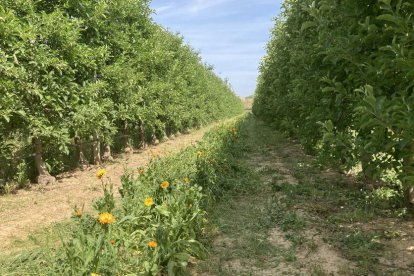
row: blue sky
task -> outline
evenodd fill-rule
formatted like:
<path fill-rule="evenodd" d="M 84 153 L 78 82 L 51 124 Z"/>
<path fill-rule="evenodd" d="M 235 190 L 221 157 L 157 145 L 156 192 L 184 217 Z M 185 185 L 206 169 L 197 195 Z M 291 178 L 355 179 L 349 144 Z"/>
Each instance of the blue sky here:
<path fill-rule="evenodd" d="M 195 50 L 200 51 L 203 61 L 214 66 L 216 73 L 223 78 L 228 78 L 233 88 L 239 96 L 253 95 L 255 89 L 260 61 L 265 54 L 265 47 L 270 35 L 270 30 L 274 24 L 273 19 L 279 14 L 282 0 L 180 0 L 176 1 L 158 0 L 153 0 L 151 6 L 157 12 L 153 16 L 154 20 L 173 32 L 178 32 L 184 36 L 186 42 L 190 44 Z"/>

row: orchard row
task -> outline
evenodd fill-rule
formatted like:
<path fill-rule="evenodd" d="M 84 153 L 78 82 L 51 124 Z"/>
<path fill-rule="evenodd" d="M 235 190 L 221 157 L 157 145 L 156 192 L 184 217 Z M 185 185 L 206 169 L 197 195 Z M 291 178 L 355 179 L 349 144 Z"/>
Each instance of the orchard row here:
<path fill-rule="evenodd" d="M 299 140 L 309 151 L 318 152 L 324 161 L 344 171 L 361 167 L 361 174 L 368 183 L 377 183 L 379 179 L 404 187 L 411 192 L 411 202 L 414 203 L 414 111 L 414 6 L 411 0 L 372 0 L 368 1 L 314 0 L 285 0 L 283 12 L 276 21 L 268 47 L 268 53 L 263 61 L 253 110 L 256 115 L 269 121 Z"/>
<path fill-rule="evenodd" d="M 119 150 L 131 151 L 133 144 L 137 147 L 192 128 L 201 126 L 209 122 L 242 113 L 242 105 L 227 83 L 215 75 L 211 67 L 202 63 L 199 54 L 183 42 L 182 36 L 170 33 L 152 21 L 149 1 L 143 0 L 4 0 L 0 4 L 0 178 L 5 182 L 24 182 L 29 178 L 38 177 L 39 182 L 51 181 L 50 173 L 58 173 L 69 169 L 76 163 L 82 165 L 88 162 L 100 163 L 103 157 L 111 159 L 111 146 Z"/>

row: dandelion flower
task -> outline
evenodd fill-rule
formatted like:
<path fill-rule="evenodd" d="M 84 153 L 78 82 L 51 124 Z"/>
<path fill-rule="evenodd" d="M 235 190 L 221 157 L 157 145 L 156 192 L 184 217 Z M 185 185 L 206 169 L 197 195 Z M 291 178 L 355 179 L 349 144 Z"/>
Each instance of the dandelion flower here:
<path fill-rule="evenodd" d="M 153 248 L 153 249 L 157 247 L 158 245 L 156 241 L 153 240 L 147 243 L 148 247 Z"/>
<path fill-rule="evenodd" d="M 189 177 L 185 177 L 184 179 L 184 183 L 188 184 L 190 181 Z"/>
<path fill-rule="evenodd" d="M 167 189 L 170 185 L 171 184 L 167 181 L 163 181 L 160 185 L 161 188 L 163 189 Z"/>
<path fill-rule="evenodd" d="M 98 218 L 98 219 L 101 224 L 113 224 L 115 222 L 115 218 L 112 214 L 108 213 L 101 213 Z"/>
<path fill-rule="evenodd" d="M 99 179 L 103 179 L 102 178 L 106 173 L 107 172 L 103 169 L 101 169 L 96 173 L 96 177 Z"/>
<path fill-rule="evenodd" d="M 152 206 L 154 203 L 153 198 L 151 197 L 149 197 L 144 200 L 144 205 L 148 207 Z"/>
<path fill-rule="evenodd" d="M 95 273 L 91 273 L 91 276 L 102 276 L 99 274 Z"/>

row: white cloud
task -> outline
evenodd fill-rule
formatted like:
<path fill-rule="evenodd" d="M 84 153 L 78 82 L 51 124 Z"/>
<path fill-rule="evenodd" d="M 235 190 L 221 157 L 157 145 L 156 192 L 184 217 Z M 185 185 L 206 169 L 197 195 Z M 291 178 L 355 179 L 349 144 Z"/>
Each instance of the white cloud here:
<path fill-rule="evenodd" d="M 187 7 L 187 10 L 191 12 L 192 14 L 196 14 L 206 9 L 210 8 L 223 4 L 235 1 L 233 0 L 198 0 L 194 1 L 190 1 L 190 3 Z"/>
<path fill-rule="evenodd" d="M 170 10 L 171 10 L 172 7 L 173 9 L 173 5 L 169 4 L 170 5 L 163 5 L 155 8 L 156 15 L 157 14 L 161 14 Z"/>
<path fill-rule="evenodd" d="M 184 36 L 184 40 L 192 46 L 195 50 L 200 51 L 203 61 L 212 65 L 220 76 L 229 79 L 232 86 L 239 95 L 251 95 L 255 89 L 260 61 L 265 54 L 265 47 L 269 37 L 269 32 L 274 23 L 272 19 L 277 15 L 282 1 L 266 0 L 180 0 L 176 1 L 164 0 L 153 0 L 153 6 L 157 6 L 155 20 L 174 32 L 177 31 Z"/>
<path fill-rule="evenodd" d="M 186 1 L 174 1 L 175 3 L 154 8 L 158 15 L 165 17 L 188 16 L 197 16 L 202 12 L 209 9 L 222 5 L 238 1 L 236 0 L 192 0 Z"/>

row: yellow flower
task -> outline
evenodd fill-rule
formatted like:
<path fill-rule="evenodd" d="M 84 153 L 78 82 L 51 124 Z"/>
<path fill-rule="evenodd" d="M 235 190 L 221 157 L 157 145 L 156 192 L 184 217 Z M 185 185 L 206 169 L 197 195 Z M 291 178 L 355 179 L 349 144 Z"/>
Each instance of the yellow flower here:
<path fill-rule="evenodd" d="M 152 248 L 156 248 L 158 245 L 156 241 L 152 240 L 153 241 L 148 242 L 147 246 L 148 244 L 148 247 Z"/>
<path fill-rule="evenodd" d="M 113 224 L 115 222 L 115 218 L 112 214 L 108 213 L 103 213 L 99 215 L 98 219 L 101 224 Z"/>
<path fill-rule="evenodd" d="M 188 184 L 190 181 L 191 180 L 187 177 L 184 178 L 184 183 Z"/>
<path fill-rule="evenodd" d="M 153 205 L 154 203 L 153 198 L 151 197 L 149 197 L 145 199 L 144 202 L 145 206 L 149 207 Z"/>
<path fill-rule="evenodd" d="M 163 189 L 167 189 L 170 185 L 171 184 L 167 181 L 163 181 L 160 185 L 161 188 Z"/>
<path fill-rule="evenodd" d="M 103 169 L 101 169 L 96 173 L 96 177 L 99 179 L 101 179 L 106 173 L 107 172 Z"/>
<path fill-rule="evenodd" d="M 102 276 L 99 274 L 95 273 L 91 273 L 91 276 Z"/>

